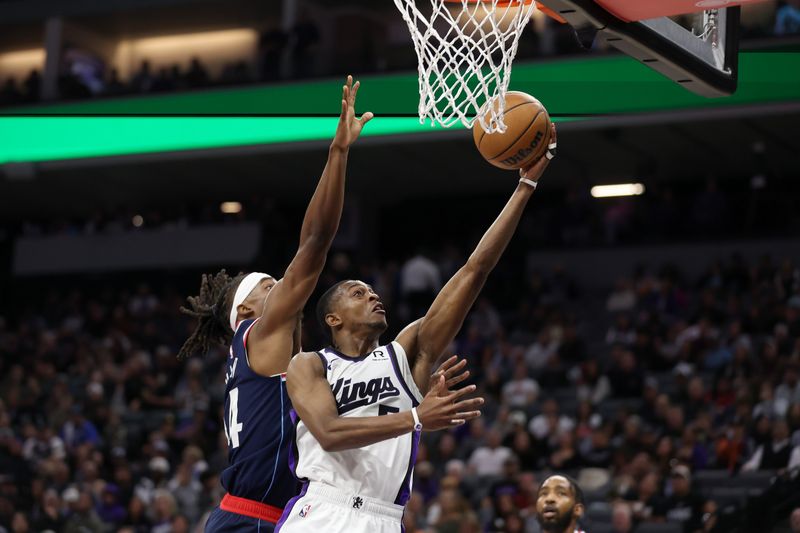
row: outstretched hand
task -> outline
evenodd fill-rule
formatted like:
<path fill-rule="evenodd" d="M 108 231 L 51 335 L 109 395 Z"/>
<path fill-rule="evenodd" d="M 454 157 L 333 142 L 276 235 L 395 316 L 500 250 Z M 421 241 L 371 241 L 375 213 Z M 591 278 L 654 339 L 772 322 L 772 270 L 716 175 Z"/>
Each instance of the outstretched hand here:
<path fill-rule="evenodd" d="M 341 113 L 335 136 L 333 140 L 332 146 L 340 149 L 345 150 L 357 139 L 363 128 L 374 116 L 372 112 L 365 112 L 360 119 L 356 118 L 355 113 L 355 107 L 356 97 L 360 84 L 359 80 L 354 83 L 352 76 L 348 76 L 347 81 L 343 88 Z"/>
<path fill-rule="evenodd" d="M 557 141 L 557 134 L 555 124 L 551 124 L 551 133 L 548 146 L 544 153 L 532 164 L 524 168 L 520 169 L 520 177 L 526 179 L 537 182 L 540 178 L 549 164 L 551 159 L 555 156 L 555 153 Z"/>
<path fill-rule="evenodd" d="M 424 430 L 432 431 L 460 426 L 469 420 L 479 417 L 481 413 L 478 409 L 484 402 L 483 398 L 459 399 L 464 396 L 475 391 L 475 385 L 470 385 L 454 391 L 448 391 L 446 387 L 446 380 L 444 375 L 440 375 L 434 382 L 431 388 L 417 409 L 418 414 Z"/>
<path fill-rule="evenodd" d="M 463 370 L 467 363 L 466 359 L 460 359 L 458 355 L 453 355 L 442 363 L 435 372 L 431 375 L 430 383 L 435 383 L 441 376 L 445 376 L 445 389 L 449 389 L 467 379 L 470 375 L 470 370 Z"/>

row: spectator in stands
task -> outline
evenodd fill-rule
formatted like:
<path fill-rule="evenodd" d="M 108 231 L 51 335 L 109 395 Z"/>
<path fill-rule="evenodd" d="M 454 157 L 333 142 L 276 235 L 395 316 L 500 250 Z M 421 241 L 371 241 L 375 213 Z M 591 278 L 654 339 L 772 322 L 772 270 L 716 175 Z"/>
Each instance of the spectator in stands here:
<path fill-rule="evenodd" d="M 633 514 L 631 508 L 627 503 L 617 502 L 612 506 L 612 533 L 631 533 L 633 530 Z"/>
<path fill-rule="evenodd" d="M 479 447 L 471 454 L 468 464 L 470 470 L 480 477 L 499 476 L 502 472 L 504 462 L 512 457 L 512 453 L 509 448 L 501 445 L 502 437 L 500 433 L 496 428 L 492 428 L 486 433 L 485 445 Z"/>
<path fill-rule="evenodd" d="M 438 267 L 424 250 L 420 249 L 403 264 L 400 275 L 400 290 L 403 300 L 408 307 L 410 320 L 424 315 L 425 311 L 433 300 L 434 296 L 443 287 Z"/>
<path fill-rule="evenodd" d="M 688 467 L 684 465 L 677 465 L 672 470 L 670 476 L 669 493 L 658 507 L 654 509 L 654 516 L 663 517 L 670 521 L 684 522 L 687 531 L 695 531 L 701 524 L 704 499 L 691 490 L 691 473 Z"/>
<path fill-rule="evenodd" d="M 184 78 L 189 88 L 193 88 L 202 87 L 208 84 L 209 80 L 209 76 L 205 66 L 202 63 L 198 57 L 193 57 L 190 61 L 190 66 Z"/>
<path fill-rule="evenodd" d="M 524 361 L 520 360 L 515 366 L 513 376 L 503 387 L 502 392 L 503 402 L 510 407 L 515 408 L 524 408 L 534 403 L 538 397 L 539 391 L 539 386 L 537 382 L 528 375 L 528 369 Z"/>
<path fill-rule="evenodd" d="M 781 2 L 776 14 L 775 27 L 775 35 L 793 35 L 800 34 L 800 0 L 785 0 Z"/>
<path fill-rule="evenodd" d="M 792 533 L 800 533 L 800 507 L 794 509 L 791 513 L 790 518 L 790 527 Z"/>
<path fill-rule="evenodd" d="M 307 10 L 301 10 L 297 22 L 291 31 L 290 40 L 292 43 L 292 53 L 293 73 L 296 78 L 305 78 L 313 75 L 316 71 L 316 54 L 320 40 L 320 32 L 318 27 Z"/>
<path fill-rule="evenodd" d="M 800 447 L 791 445 L 788 423 L 783 419 L 777 419 L 772 426 L 772 436 L 769 441 L 759 446 L 752 455 L 742 467 L 742 471 L 767 470 L 790 470 L 800 466 Z"/>
<path fill-rule="evenodd" d="M 282 74 L 283 55 L 289 42 L 289 35 L 276 25 L 272 25 L 265 30 L 261 35 L 259 40 L 261 61 L 260 62 L 260 79 L 266 81 L 275 81 L 281 78 Z"/>

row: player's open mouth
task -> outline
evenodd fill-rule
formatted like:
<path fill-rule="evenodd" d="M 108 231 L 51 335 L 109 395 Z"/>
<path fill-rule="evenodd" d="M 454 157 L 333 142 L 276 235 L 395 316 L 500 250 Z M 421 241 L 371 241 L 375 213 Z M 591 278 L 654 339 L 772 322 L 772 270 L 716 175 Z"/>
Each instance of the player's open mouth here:
<path fill-rule="evenodd" d="M 385 311 L 383 305 L 379 303 L 374 307 L 372 311 L 376 313 L 385 314 Z"/>
<path fill-rule="evenodd" d="M 554 508 L 547 508 L 547 507 L 542 511 L 542 516 L 546 518 L 555 518 L 557 514 L 557 510 Z"/>

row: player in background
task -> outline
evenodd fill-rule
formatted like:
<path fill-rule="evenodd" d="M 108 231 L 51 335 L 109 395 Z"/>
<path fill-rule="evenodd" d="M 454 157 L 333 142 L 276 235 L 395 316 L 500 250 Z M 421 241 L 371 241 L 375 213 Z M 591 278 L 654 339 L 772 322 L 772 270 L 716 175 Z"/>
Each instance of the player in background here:
<path fill-rule="evenodd" d="M 538 491 L 536 505 L 537 519 L 544 533 L 585 533 L 577 528 L 577 521 L 583 516 L 585 503 L 583 493 L 579 486 L 572 478 L 562 475 L 552 475 L 544 480 Z"/>
<path fill-rule="evenodd" d="M 461 327 L 468 312 L 513 235 L 528 202 L 553 153 L 549 152 L 521 173 L 521 179 L 512 196 L 462 268 L 444 285 L 425 315 L 402 330 L 394 341 L 382 346 L 378 340 L 387 327 L 385 311 L 378 295 L 365 282 L 350 280 L 337 283 L 319 298 L 316 316 L 331 335 L 331 346 L 322 350 L 298 354 L 289 365 L 287 386 L 296 414 L 296 453 L 291 456 L 297 477 L 304 483 L 301 493 L 287 505 L 276 530 L 285 533 L 313 531 L 360 533 L 401 532 L 403 509 L 411 493 L 411 480 L 421 431 L 451 428 L 478 416 L 482 398 L 462 399 L 475 389 L 473 385 L 454 392 L 446 391 L 443 377 L 430 384 L 431 368 Z M 553 126 L 550 149 L 555 149 L 556 132 Z"/>
<path fill-rule="evenodd" d="M 300 323 L 302 310 L 316 285 L 338 227 L 343 206 L 346 168 L 349 149 L 374 114 L 367 112 L 359 119 L 355 116 L 356 97 L 360 84 L 349 75 L 342 91 L 341 112 L 336 132 L 330 147 L 327 163 L 305 213 L 296 254 L 279 281 L 266 273 L 255 272 L 230 278 L 224 270 L 213 276 L 203 275 L 199 296 L 188 298 L 189 307 L 181 310 L 199 319 L 199 325 L 178 353 L 179 360 L 197 352 L 206 353 L 212 341 L 231 346 L 226 370 L 225 428 L 229 449 L 229 467 L 222 472 L 221 481 L 227 493 L 207 521 L 206 531 L 272 531 L 287 501 L 297 494 L 298 486 L 288 467 L 288 449 L 293 429 L 289 414 L 291 405 L 285 388 L 285 372 L 293 355 L 300 351 Z"/>

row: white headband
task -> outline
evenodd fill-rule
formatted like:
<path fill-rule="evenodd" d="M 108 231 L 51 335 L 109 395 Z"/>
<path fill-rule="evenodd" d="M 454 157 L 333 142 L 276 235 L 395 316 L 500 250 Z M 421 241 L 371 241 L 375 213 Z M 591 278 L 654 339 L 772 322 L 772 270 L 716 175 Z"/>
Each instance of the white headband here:
<path fill-rule="evenodd" d="M 235 333 L 237 323 L 236 319 L 238 314 L 237 309 L 240 304 L 246 299 L 262 279 L 273 277 L 265 273 L 257 272 L 252 272 L 244 277 L 239 284 L 235 293 L 230 312 L 230 324 L 231 328 Z"/>

